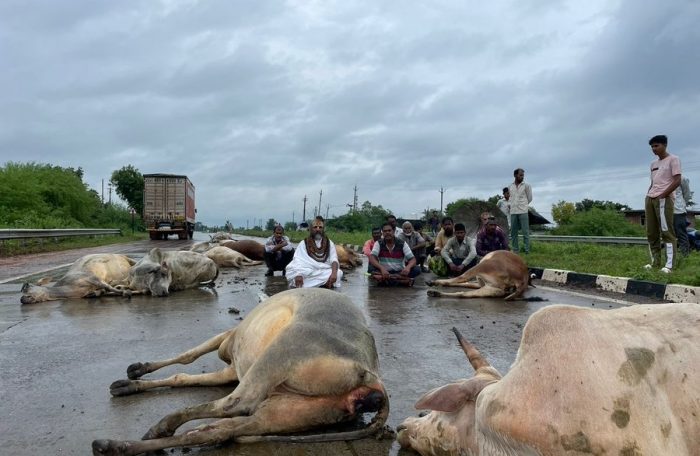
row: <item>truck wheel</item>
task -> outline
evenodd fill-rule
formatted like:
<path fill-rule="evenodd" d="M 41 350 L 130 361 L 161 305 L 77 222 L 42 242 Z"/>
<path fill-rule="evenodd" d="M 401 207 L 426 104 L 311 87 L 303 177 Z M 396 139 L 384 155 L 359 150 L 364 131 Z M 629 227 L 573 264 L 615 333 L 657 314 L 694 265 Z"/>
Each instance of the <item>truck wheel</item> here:
<path fill-rule="evenodd" d="M 187 238 L 187 232 L 181 232 L 179 233 L 178 234 L 178 239 L 181 240 L 186 240 Z"/>
<path fill-rule="evenodd" d="M 190 240 L 194 239 L 193 238 L 193 235 L 194 231 L 189 231 L 188 234 Z"/>
<path fill-rule="evenodd" d="M 160 234 L 155 232 L 150 232 L 149 235 L 150 239 L 153 240 L 158 240 L 160 238 Z"/>

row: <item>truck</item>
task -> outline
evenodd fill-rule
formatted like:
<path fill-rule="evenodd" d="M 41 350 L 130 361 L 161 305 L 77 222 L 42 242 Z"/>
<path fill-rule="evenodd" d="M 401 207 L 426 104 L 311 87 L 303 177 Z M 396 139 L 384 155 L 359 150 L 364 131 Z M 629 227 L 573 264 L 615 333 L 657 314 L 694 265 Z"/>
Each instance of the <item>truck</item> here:
<path fill-rule="evenodd" d="M 151 240 L 166 240 L 172 234 L 177 234 L 180 240 L 193 239 L 196 212 L 195 203 L 195 187 L 186 175 L 164 174 L 144 174 L 144 208 L 143 219 Z"/>

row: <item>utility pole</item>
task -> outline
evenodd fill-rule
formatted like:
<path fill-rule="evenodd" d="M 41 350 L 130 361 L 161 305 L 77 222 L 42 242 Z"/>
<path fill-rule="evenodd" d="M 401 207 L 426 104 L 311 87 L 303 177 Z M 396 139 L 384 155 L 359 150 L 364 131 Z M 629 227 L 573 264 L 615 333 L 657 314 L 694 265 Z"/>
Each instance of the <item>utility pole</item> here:
<path fill-rule="evenodd" d="M 306 218 L 306 208 L 307 196 L 305 195 L 303 199 L 303 203 L 304 203 L 303 207 L 303 211 L 302 222 L 305 222 Z"/>
<path fill-rule="evenodd" d="M 330 205 L 328 204 L 327 203 L 326 216 L 325 218 L 328 219 L 329 215 L 329 211 Z"/>
<path fill-rule="evenodd" d="M 443 195 L 446 190 L 441 187 L 440 192 L 441 196 L 440 211 L 442 217 L 443 211 Z"/>
<path fill-rule="evenodd" d="M 249 228 L 249 221 L 247 218 L 246 223 L 246 230 L 250 229 Z"/>
<path fill-rule="evenodd" d="M 296 222 L 295 221 L 295 213 L 293 210 L 292 223 Z"/>
<path fill-rule="evenodd" d="M 104 205 L 104 177 L 102 180 L 102 184 L 101 199 L 102 204 Z"/>
<path fill-rule="evenodd" d="M 318 215 L 321 215 L 322 205 L 321 207 L 322 193 L 322 189 L 321 189 L 319 197 L 318 212 L 317 216 Z"/>
<path fill-rule="evenodd" d="M 357 190 L 357 185 L 355 185 L 354 188 L 353 207 L 353 213 L 357 212 Z"/>
<path fill-rule="evenodd" d="M 109 195 L 109 203 L 111 206 L 111 200 L 112 186 L 111 182 L 108 183 Z"/>

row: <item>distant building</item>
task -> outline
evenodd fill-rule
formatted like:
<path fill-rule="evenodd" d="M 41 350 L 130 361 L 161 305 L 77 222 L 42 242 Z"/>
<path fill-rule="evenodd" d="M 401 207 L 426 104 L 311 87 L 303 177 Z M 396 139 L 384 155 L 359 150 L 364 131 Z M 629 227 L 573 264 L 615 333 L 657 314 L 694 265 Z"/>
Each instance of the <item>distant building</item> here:
<path fill-rule="evenodd" d="M 645 210 L 641 209 L 642 210 L 626 210 L 622 211 L 625 219 L 634 224 L 645 226 Z M 700 215 L 700 211 L 688 210 L 687 213 L 687 217 L 691 227 L 696 228 L 696 218 Z"/>

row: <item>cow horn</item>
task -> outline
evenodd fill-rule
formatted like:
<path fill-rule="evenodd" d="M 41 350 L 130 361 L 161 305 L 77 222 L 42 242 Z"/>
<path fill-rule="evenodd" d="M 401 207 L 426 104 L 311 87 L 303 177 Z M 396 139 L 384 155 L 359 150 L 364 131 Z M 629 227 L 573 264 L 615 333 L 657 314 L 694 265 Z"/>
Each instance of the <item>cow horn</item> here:
<path fill-rule="evenodd" d="M 490 365 L 486 359 L 482 356 L 476 347 L 464 338 L 456 327 L 453 327 L 452 330 L 455 334 L 457 338 L 459 343 L 462 348 L 475 371 L 483 367 L 490 367 Z"/>

